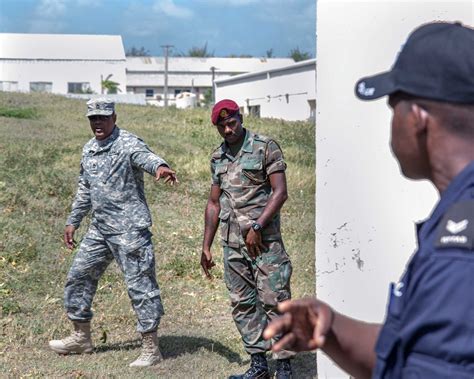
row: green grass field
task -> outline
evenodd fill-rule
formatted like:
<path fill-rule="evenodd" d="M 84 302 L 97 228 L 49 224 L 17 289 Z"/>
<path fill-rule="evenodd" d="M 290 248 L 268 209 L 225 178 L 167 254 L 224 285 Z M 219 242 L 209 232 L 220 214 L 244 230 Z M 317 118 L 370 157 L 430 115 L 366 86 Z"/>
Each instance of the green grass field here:
<path fill-rule="evenodd" d="M 227 293 L 223 280 L 222 252 L 218 239 L 214 242 L 213 251 L 217 265 L 213 270 L 214 278 L 211 282 L 204 278 L 199 265 L 203 228 L 203 214 L 210 186 L 209 155 L 222 141 L 209 120 L 209 109 L 181 110 L 125 105 L 117 105 L 118 125 L 142 137 L 155 152 L 166 159 L 177 172 L 180 182 L 178 188 L 157 184 L 148 175 L 146 182 L 147 198 L 154 219 L 153 231 L 158 275 L 165 311 L 159 330 L 160 346 L 165 359 L 160 365 L 147 369 L 132 369 L 127 366 L 140 353 L 139 336 L 135 330 L 135 319 L 121 275 L 115 263 L 111 265 L 100 282 L 94 304 L 93 337 L 96 347 L 95 353 L 85 356 L 59 356 L 47 350 L 49 339 L 64 337 L 71 329 L 62 307 L 63 285 L 74 254 L 61 244 L 64 225 L 75 191 L 82 145 L 92 136 L 85 115 L 85 102 L 45 94 L 0 94 L 0 377 L 13 378 L 192 378 L 224 378 L 247 369 L 249 360 L 242 347 L 239 335 L 232 321 Z M 274 137 L 282 146 L 288 166 L 287 174 L 289 198 L 282 210 L 283 239 L 294 266 L 292 281 L 293 297 L 314 295 L 314 220 L 315 160 L 314 127 L 312 123 L 254 119 L 250 118 L 243 123 L 251 130 Z M 297 355 L 293 365 L 296 378 L 316 378 L 315 353 Z M 86 219 L 76 236 L 82 237 L 88 224 Z"/>

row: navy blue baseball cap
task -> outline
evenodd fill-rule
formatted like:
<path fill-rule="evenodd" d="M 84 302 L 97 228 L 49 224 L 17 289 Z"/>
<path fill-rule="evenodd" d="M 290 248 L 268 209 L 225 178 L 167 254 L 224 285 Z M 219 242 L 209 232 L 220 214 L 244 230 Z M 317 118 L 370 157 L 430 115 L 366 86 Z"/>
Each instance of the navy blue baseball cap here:
<path fill-rule="evenodd" d="M 372 100 L 401 91 L 414 96 L 440 101 L 458 103 L 474 103 L 474 30 L 459 23 L 435 22 L 420 26 L 411 33 L 401 50 L 391 70 L 383 73 L 361 79 L 355 84 L 355 95 L 362 100 Z"/>

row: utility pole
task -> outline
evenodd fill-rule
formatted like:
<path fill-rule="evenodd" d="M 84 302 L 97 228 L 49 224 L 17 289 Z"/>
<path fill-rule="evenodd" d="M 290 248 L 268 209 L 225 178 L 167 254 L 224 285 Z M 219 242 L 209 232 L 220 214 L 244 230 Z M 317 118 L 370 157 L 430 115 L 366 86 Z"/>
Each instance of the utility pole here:
<path fill-rule="evenodd" d="M 212 75 L 212 104 L 215 104 L 215 86 L 214 82 L 215 78 L 215 71 L 217 68 L 213 66 L 210 68 Z"/>
<path fill-rule="evenodd" d="M 169 49 L 175 46 L 171 45 L 163 45 L 161 46 L 164 50 L 165 54 L 165 62 L 164 81 L 164 107 L 167 108 L 168 106 L 168 63 Z"/>

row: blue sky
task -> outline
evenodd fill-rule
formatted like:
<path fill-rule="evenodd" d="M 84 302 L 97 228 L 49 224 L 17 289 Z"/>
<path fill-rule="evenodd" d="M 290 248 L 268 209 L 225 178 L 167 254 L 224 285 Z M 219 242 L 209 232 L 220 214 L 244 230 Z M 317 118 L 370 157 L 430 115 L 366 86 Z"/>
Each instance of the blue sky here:
<path fill-rule="evenodd" d="M 272 49 L 274 56 L 283 57 L 288 56 L 290 50 L 297 47 L 315 57 L 315 45 L 316 0 L 0 0 L 0 32 L 15 33 L 111 34 L 118 34 L 122 36 L 126 50 L 133 46 L 147 48 L 152 55 L 163 55 L 161 45 L 168 44 L 174 45 L 172 53 L 186 52 L 193 46 L 201 47 L 207 42 L 208 50 L 218 56 L 249 54 L 255 56 L 265 56 L 267 50 Z"/>

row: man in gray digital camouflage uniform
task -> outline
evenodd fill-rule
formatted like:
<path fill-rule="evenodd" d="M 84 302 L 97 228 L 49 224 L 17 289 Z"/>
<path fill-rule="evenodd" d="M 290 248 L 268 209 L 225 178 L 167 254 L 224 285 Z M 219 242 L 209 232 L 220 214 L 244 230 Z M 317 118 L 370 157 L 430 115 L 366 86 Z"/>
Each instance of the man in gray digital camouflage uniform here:
<path fill-rule="evenodd" d="M 277 143 L 270 138 L 255 134 L 243 128 L 242 123 L 243 119 L 238 106 L 234 101 L 226 99 L 217 103 L 212 110 L 211 120 L 224 140 L 220 147 L 214 151 L 211 157 L 212 180 L 210 193 L 205 212 L 205 227 L 201 260 L 201 265 L 206 275 L 210 277 L 209 271 L 214 265 L 211 252 L 211 246 L 220 221 L 221 227 L 221 236 L 224 252 L 224 274 L 226 285 L 230 293 L 233 318 L 242 337 L 245 349 L 251 356 L 251 366 L 244 374 L 231 376 L 233 379 L 269 378 L 268 366 L 265 352 L 270 349 L 269 343 L 263 339 L 262 333 L 268 322 L 278 316 L 277 306 L 279 302 L 290 299 L 290 281 L 292 266 L 283 244 L 280 231 L 280 209 L 287 198 L 287 192 L 285 172 L 286 167 L 281 149 Z M 295 354 L 289 351 L 282 351 L 274 356 L 277 360 L 276 379 L 291 378 L 292 372 L 289 358 Z"/>
<path fill-rule="evenodd" d="M 138 318 L 137 329 L 143 335 L 142 355 L 129 366 L 151 366 L 162 360 L 158 345 L 157 330 L 161 317 L 164 313 L 161 301 L 160 292 L 156 279 L 154 253 L 149 228 L 152 224 L 151 217 L 145 198 L 143 171 L 154 175 L 157 181 L 163 178 L 172 184 L 178 181 L 175 173 L 163 159 L 153 153 L 143 141 L 134 135 L 116 126 L 115 104 L 105 97 L 87 101 L 87 114 L 94 137 L 83 148 L 78 188 L 66 226 L 64 234 L 64 241 L 69 250 L 75 247 L 74 234 L 86 214 L 91 210 L 92 220 L 88 230 L 81 243 L 67 277 L 65 288 L 65 306 L 68 318 L 74 323 L 74 332 L 64 339 L 49 341 L 50 348 L 59 354 L 80 353 L 88 353 L 94 351 L 91 339 L 90 322 L 93 316 L 91 308 L 98 281 L 112 260 L 116 261 L 124 275 L 132 306 Z"/>

